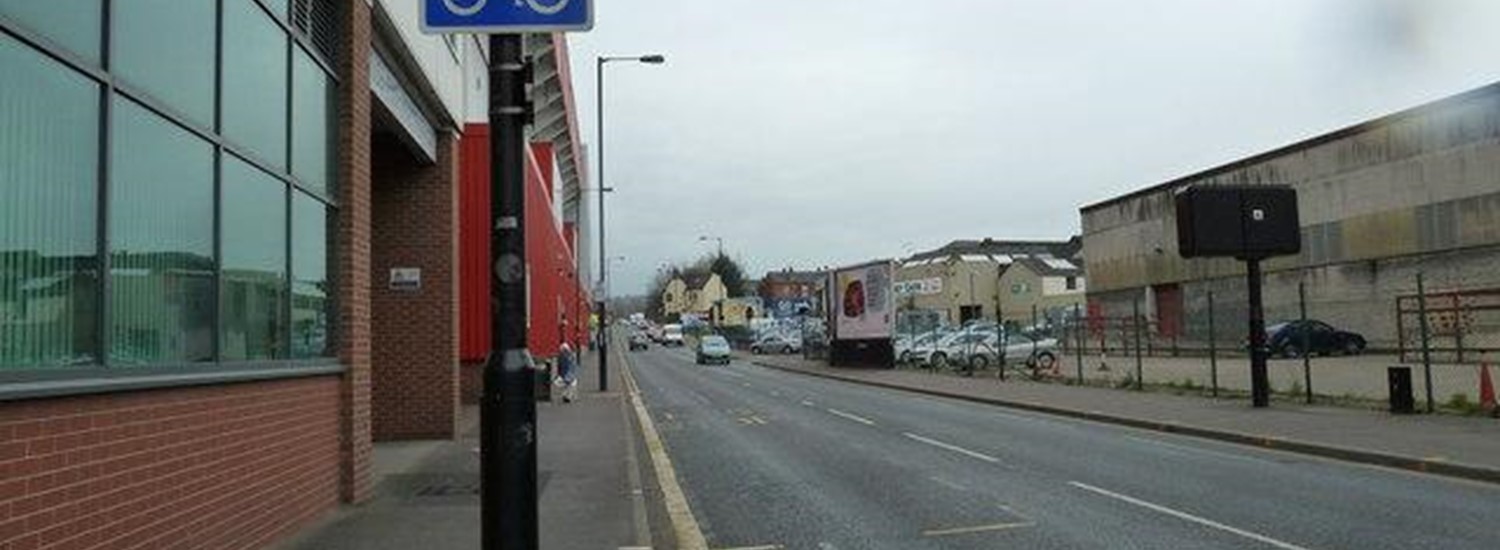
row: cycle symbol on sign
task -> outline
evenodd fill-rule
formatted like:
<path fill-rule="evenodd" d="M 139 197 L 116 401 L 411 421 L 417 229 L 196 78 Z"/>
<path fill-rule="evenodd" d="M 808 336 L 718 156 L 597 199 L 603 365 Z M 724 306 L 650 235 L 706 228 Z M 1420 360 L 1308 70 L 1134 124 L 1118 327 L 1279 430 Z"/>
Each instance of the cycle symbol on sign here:
<path fill-rule="evenodd" d="M 571 0 L 514 0 L 515 7 L 528 7 L 533 11 L 542 15 L 554 15 L 566 8 Z M 471 16 L 481 12 L 489 0 L 443 0 L 444 5 L 450 13 L 460 16 Z"/>

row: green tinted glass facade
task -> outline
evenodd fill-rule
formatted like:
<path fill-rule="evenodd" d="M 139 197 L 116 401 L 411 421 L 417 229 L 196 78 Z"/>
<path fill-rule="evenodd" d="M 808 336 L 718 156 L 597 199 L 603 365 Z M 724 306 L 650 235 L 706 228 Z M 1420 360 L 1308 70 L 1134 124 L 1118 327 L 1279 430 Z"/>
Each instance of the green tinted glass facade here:
<path fill-rule="evenodd" d="M 9 18 L 18 26 L 58 46 L 65 51 L 81 58 L 90 64 L 97 65 L 101 58 L 103 0 L 0 0 L 0 15 Z"/>
<path fill-rule="evenodd" d="M 211 144 L 129 100 L 116 95 L 112 105 L 110 187 L 110 359 L 122 365 L 172 361 L 208 361 L 213 359 L 214 221 L 214 150 Z"/>
<path fill-rule="evenodd" d="M 338 84 L 320 53 L 288 16 L 286 0 L 0 0 L 0 253 L 0 372 L 105 368 L 179 368 L 220 363 L 327 357 L 332 354 L 330 243 L 338 210 L 332 202 L 332 91 Z"/>
<path fill-rule="evenodd" d="M 0 34 L 0 73 L 5 81 L 0 87 L 0 367 L 77 365 L 95 362 L 98 356 L 98 257 L 96 213 L 98 209 L 99 123 L 100 86 L 10 37 Z"/>
<path fill-rule="evenodd" d="M 287 88 L 288 36 L 254 0 L 224 0 L 223 60 L 228 69 L 223 73 L 222 100 L 222 131 L 225 136 L 278 169 L 285 169 L 287 157 L 288 93 Z"/>
<path fill-rule="evenodd" d="M 209 129 L 213 128 L 215 80 L 215 37 L 216 11 L 214 2 L 171 0 L 112 0 L 114 8 L 112 57 L 113 71 L 130 84 L 159 99 L 165 106 L 176 109 L 193 122 Z"/>
<path fill-rule="evenodd" d="M 227 359 L 262 359 L 286 357 L 287 231 L 287 196 L 285 183 L 237 159 L 226 159 L 222 172 L 222 197 L 223 289 L 221 295 L 221 331 L 222 355 Z"/>
<path fill-rule="evenodd" d="M 291 348 L 294 356 L 299 358 L 324 356 L 330 352 L 328 335 L 331 301 L 328 248 L 325 244 L 331 232 L 328 226 L 330 219 L 323 203 L 304 193 L 298 192 L 294 194 L 292 208 L 292 299 L 291 313 L 292 337 Z"/>

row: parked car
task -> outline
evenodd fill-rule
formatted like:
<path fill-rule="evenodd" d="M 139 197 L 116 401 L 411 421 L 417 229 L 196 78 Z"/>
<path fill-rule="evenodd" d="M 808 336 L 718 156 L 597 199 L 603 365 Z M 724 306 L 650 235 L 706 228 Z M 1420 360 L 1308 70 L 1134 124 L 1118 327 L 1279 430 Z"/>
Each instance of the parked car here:
<path fill-rule="evenodd" d="M 971 353 L 982 353 L 986 346 L 993 355 L 994 343 L 985 344 L 987 340 L 993 342 L 995 338 L 994 335 L 977 332 L 970 332 L 962 331 L 950 333 L 940 338 L 931 345 L 914 348 L 913 353 L 914 360 L 933 368 L 944 368 L 951 363 L 958 364 L 963 364 Z"/>
<path fill-rule="evenodd" d="M 662 327 L 662 335 L 660 343 L 664 346 L 671 347 L 681 347 L 685 344 L 682 325 L 678 324 L 667 324 Z"/>
<path fill-rule="evenodd" d="M 1300 357 L 1305 353 L 1324 355 L 1340 354 L 1355 355 L 1363 352 L 1367 345 L 1364 337 L 1356 333 L 1337 329 L 1323 322 L 1315 320 L 1297 320 L 1273 324 L 1266 328 L 1267 347 L 1270 353 L 1284 357 Z"/>
<path fill-rule="evenodd" d="M 645 350 L 649 348 L 649 343 L 650 341 L 646 333 L 641 331 L 637 331 L 632 333 L 629 339 L 629 350 L 632 351 Z"/>
<path fill-rule="evenodd" d="M 961 333 L 947 340 L 928 356 L 926 362 L 933 367 L 940 368 L 950 364 L 962 365 L 970 369 L 981 369 L 1000 364 L 998 351 L 1001 347 L 1001 334 L 976 333 L 965 335 Z M 1004 354 L 1007 365 L 1022 364 L 1035 369 L 1050 370 L 1057 363 L 1058 341 L 1054 338 L 1032 334 L 1018 333 L 1004 336 Z"/>
<path fill-rule="evenodd" d="M 726 365 L 730 364 L 730 346 L 728 342 L 723 336 L 715 335 L 707 335 L 699 339 L 696 355 L 696 364 L 703 365 L 717 363 Z"/>
<path fill-rule="evenodd" d="M 800 337 L 796 338 L 782 334 L 769 334 L 762 337 L 750 345 L 749 349 L 753 354 L 774 353 L 793 354 L 801 352 L 802 344 Z"/>

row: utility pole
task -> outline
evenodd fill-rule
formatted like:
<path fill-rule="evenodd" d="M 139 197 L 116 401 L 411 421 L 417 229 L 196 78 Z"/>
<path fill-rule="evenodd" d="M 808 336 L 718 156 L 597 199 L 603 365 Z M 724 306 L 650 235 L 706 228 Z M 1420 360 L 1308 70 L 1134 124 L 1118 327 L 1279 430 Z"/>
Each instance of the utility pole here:
<path fill-rule="evenodd" d="M 598 190 L 599 258 L 600 266 L 598 306 L 598 328 L 599 372 L 598 385 L 600 393 L 608 391 L 608 356 L 607 283 L 608 270 L 606 248 L 605 201 L 606 189 L 604 175 L 605 170 L 604 143 L 604 66 L 607 58 L 599 57 L 596 61 L 596 123 L 597 137 L 596 141 L 598 172 L 595 186 Z"/>
<path fill-rule="evenodd" d="M 537 548 L 539 544 L 535 378 L 527 348 L 527 334 L 523 144 L 523 131 L 530 118 L 531 106 L 525 95 L 530 69 L 524 58 L 521 34 L 495 34 L 490 36 L 489 89 L 489 121 L 494 133 L 490 145 L 492 215 L 490 253 L 494 260 L 491 308 L 492 322 L 492 346 L 484 371 L 484 393 L 481 408 L 481 459 L 482 548 Z"/>

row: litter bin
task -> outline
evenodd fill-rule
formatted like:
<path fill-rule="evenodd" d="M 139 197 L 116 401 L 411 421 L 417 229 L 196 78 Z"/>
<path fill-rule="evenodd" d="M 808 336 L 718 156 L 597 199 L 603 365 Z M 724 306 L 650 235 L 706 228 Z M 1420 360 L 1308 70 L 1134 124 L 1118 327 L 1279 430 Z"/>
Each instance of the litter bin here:
<path fill-rule="evenodd" d="M 1388 382 L 1390 405 L 1390 412 L 1397 414 L 1411 414 L 1415 412 L 1415 404 L 1412 379 L 1412 368 L 1403 366 L 1388 367 Z"/>
<path fill-rule="evenodd" d="M 553 366 L 551 361 L 547 360 L 536 366 L 534 370 L 536 374 L 535 385 L 535 400 L 539 402 L 552 402 L 553 378 L 552 370 Z"/>

